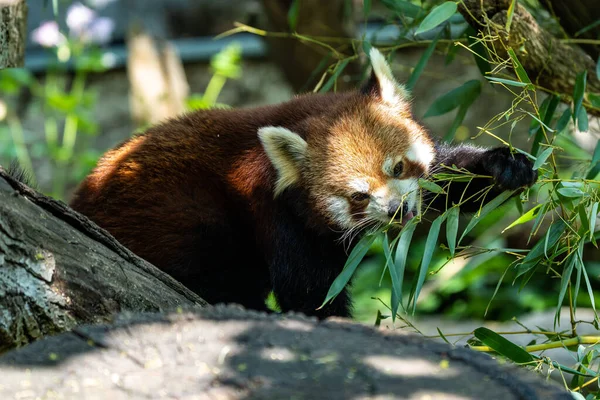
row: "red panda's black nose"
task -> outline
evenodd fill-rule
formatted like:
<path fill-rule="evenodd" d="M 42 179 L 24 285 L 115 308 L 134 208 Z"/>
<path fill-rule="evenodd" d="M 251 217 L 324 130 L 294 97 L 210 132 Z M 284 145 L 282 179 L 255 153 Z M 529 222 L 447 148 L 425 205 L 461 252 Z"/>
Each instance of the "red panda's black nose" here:
<path fill-rule="evenodd" d="M 402 202 L 398 200 L 391 200 L 388 207 L 388 216 L 391 218 L 395 216 L 396 220 L 397 219 L 401 218 L 403 213 L 401 212 L 400 208 L 402 204 Z M 405 204 L 405 208 L 407 208 L 406 206 Z"/>

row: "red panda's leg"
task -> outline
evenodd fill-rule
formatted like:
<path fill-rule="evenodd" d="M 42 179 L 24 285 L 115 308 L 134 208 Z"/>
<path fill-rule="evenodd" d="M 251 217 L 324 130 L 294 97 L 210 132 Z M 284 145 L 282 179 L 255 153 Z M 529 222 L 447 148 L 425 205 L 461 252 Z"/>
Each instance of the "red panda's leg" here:
<path fill-rule="evenodd" d="M 316 309 L 322 304 L 331 285 L 342 269 L 346 258 L 345 252 L 329 235 L 325 237 L 306 229 L 301 221 L 295 221 L 291 216 L 281 213 L 274 217 L 274 228 L 268 236 L 266 243 L 266 255 L 269 265 L 273 290 L 282 311 L 295 311 L 320 318 L 332 316 L 350 317 L 351 303 L 346 288 L 331 303 L 318 310 Z"/>
<path fill-rule="evenodd" d="M 437 145 L 436 150 L 436 158 L 431 169 L 432 173 L 452 171 L 442 166 L 452 167 L 453 165 L 476 175 L 489 176 L 493 178 L 473 178 L 469 183 L 454 181 L 447 188 L 447 196 L 428 193 L 425 197 L 434 200 L 429 200 L 428 205 L 438 210 L 443 211 L 454 204 L 471 197 L 471 201 L 465 202 L 460 208 L 465 211 L 477 211 L 481 205 L 482 197 L 476 194 L 483 194 L 489 186 L 494 185 L 484 200 L 489 201 L 504 190 L 512 190 L 533 185 L 537 178 L 537 174 L 532 168 L 533 164 L 525 155 L 518 153 L 512 153 L 508 147 L 500 147 L 489 149 L 481 148 L 465 145 L 452 146 L 448 145 Z"/>

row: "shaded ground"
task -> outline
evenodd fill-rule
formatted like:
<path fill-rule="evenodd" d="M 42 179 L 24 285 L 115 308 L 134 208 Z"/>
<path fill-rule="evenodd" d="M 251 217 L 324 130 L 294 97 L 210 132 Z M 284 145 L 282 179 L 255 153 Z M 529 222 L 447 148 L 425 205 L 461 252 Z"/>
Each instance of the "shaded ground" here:
<path fill-rule="evenodd" d="M 134 399 L 143 398 L 188 399 L 426 399 L 571 399 L 570 395 L 558 387 L 549 385 L 533 373 L 511 366 L 501 365 L 486 355 L 426 340 L 418 336 L 380 331 L 344 321 L 321 321 L 293 315 L 280 316 L 246 311 L 239 308 L 219 306 L 168 315 L 152 314 L 122 315 L 114 324 L 80 327 L 71 332 L 43 339 L 0 358 L 0 399 L 61 398 L 78 398 Z"/>

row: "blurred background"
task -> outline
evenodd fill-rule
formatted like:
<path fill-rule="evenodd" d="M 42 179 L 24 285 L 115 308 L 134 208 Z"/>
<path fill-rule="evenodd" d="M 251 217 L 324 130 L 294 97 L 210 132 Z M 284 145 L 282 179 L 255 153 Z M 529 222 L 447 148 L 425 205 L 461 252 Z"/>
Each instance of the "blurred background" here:
<path fill-rule="evenodd" d="M 299 93 L 317 90 L 343 90 L 353 88 L 365 78 L 366 58 L 356 39 L 364 38 L 386 51 L 393 50 L 391 58 L 394 72 L 401 81 L 408 81 L 437 33 L 427 32 L 414 40 L 414 28 L 404 20 L 421 9 L 421 1 L 406 2 L 373 1 L 366 14 L 361 0 L 304 1 L 295 11 L 296 1 L 246 0 L 85 0 L 77 1 L 29 1 L 28 38 L 25 68 L 0 71 L 0 164 L 7 165 L 14 159 L 31 172 L 40 191 L 67 202 L 74 188 L 93 167 L 102 153 L 150 125 L 185 111 L 213 107 L 244 107 L 283 102 Z M 515 257 L 505 252 L 484 251 L 469 258 L 457 258 L 448 264 L 449 254 L 442 248 L 435 252 L 429 277 L 419 298 L 417 312 L 428 331 L 442 324 L 460 330 L 460 321 L 498 320 L 503 322 L 514 318 L 535 318 L 535 313 L 555 309 L 558 279 L 548 279 L 543 270 L 530 277 L 527 285 L 512 284 L 515 272 L 508 269 Z M 438 138 L 455 129 L 455 141 L 467 141 L 483 146 L 497 146 L 502 138 L 517 147 L 527 146 L 529 123 L 496 127 L 493 136 L 479 130 L 512 105 L 516 95 L 500 87 L 486 84 L 471 52 L 453 42 L 467 31 L 468 24 L 458 14 L 449 20 L 445 39 L 440 40 L 413 87 L 414 115 Z M 355 318 L 371 324 L 389 315 L 390 281 L 382 272 L 385 262 L 381 244 L 376 243 L 354 279 Z M 486 248 L 527 248 L 528 232 L 516 229 L 502 236 L 500 232 L 519 215 L 516 207 L 505 207 L 493 212 L 470 233 L 470 242 Z M 452 112 L 424 119 L 425 113 L 439 97 L 471 80 L 481 81 L 481 94 L 459 121 Z M 589 131 L 584 134 L 570 127 L 575 157 L 589 158 L 599 137 L 598 121 L 591 118 Z M 409 285 L 419 267 L 428 227 L 419 227 L 409 253 L 405 281 Z M 596 253 L 591 252 L 586 260 L 592 282 L 597 288 L 600 265 Z M 553 27 L 548 12 L 534 2 L 526 2 L 543 24 Z M 359 55 L 343 66 L 331 56 L 336 52 Z M 590 306 L 590 297 L 581 295 L 580 307 Z M 390 3 L 403 4 L 403 10 L 394 10 Z M 565 165 L 577 168 L 577 162 L 565 161 Z"/>

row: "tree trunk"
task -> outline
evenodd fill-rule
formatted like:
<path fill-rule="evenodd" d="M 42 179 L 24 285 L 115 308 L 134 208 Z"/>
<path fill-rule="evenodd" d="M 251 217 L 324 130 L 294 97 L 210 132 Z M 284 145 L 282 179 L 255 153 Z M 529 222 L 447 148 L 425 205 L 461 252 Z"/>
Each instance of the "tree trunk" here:
<path fill-rule="evenodd" d="M 52 334 L 71 329 L 77 324 L 107 321 L 114 313 L 122 310 L 141 311 L 157 311 L 182 306 L 202 306 L 206 304 L 203 300 L 157 268 L 136 256 L 117 242 L 114 238 L 83 216 L 75 212 L 62 203 L 39 194 L 12 178 L 0 166 L 0 352 L 26 344 L 48 334 Z"/>
<path fill-rule="evenodd" d="M 577 48 L 563 43 L 538 24 L 530 13 L 521 5 L 517 3 L 514 13 L 510 33 L 506 32 L 507 11 L 512 1 L 508 0 L 464 0 L 459 8 L 460 12 L 474 28 L 495 39 L 487 42 L 497 55 L 490 55 L 500 61 L 508 59 L 507 49 L 511 48 L 516 52 L 519 59 L 531 80 L 545 89 L 572 97 L 577 74 L 587 69 L 587 86 L 586 91 L 600 93 L 600 81 L 595 73 L 596 63 L 589 55 Z M 596 110 L 589 111 L 596 114 Z"/>
<path fill-rule="evenodd" d="M 24 60 L 26 40 L 27 14 L 27 6 L 25 0 L 4 0 L 0 2 L 0 69 L 6 68 L 21 67 L 24 65 Z"/>

